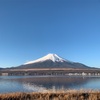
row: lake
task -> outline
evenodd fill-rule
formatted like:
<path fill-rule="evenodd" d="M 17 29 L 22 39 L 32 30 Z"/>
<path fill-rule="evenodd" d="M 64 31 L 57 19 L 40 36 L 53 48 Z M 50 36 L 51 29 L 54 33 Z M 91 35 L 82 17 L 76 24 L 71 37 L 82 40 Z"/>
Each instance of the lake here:
<path fill-rule="evenodd" d="M 100 87 L 100 77 L 90 77 L 74 76 L 0 76 L 0 93 L 4 93 L 19 92 L 40 92 L 50 89 L 54 90 L 65 89 L 92 89 L 96 90 L 98 89 L 99 91 Z"/>

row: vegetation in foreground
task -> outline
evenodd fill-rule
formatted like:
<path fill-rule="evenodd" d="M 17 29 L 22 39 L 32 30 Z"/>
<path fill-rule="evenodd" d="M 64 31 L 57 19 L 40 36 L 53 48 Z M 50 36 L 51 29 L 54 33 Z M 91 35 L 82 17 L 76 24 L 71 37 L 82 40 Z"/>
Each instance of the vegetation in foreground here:
<path fill-rule="evenodd" d="M 100 91 L 82 91 L 73 90 L 69 91 L 66 92 L 64 91 L 55 92 L 51 92 L 37 93 L 36 92 L 30 93 L 12 93 L 4 94 L 0 94 L 0 100 L 100 100 Z"/>

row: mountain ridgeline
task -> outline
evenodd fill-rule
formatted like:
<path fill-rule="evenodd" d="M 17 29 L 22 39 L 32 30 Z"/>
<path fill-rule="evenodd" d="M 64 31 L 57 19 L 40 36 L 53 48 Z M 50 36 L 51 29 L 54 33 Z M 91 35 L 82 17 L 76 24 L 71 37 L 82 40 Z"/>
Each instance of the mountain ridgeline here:
<path fill-rule="evenodd" d="M 88 69 L 92 68 L 83 64 L 70 61 L 62 58 L 55 54 L 49 54 L 45 56 L 36 60 L 30 61 L 22 65 L 16 67 L 14 68 L 26 69 L 41 68 L 61 68 L 76 69 Z"/>

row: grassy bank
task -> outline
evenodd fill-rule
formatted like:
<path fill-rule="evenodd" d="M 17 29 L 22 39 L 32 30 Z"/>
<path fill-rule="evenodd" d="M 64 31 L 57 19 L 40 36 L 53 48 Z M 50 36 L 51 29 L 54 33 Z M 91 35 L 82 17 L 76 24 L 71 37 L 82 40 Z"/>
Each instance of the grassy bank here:
<path fill-rule="evenodd" d="M 100 91 L 69 91 L 67 92 L 54 92 L 40 93 L 12 93 L 4 94 L 0 94 L 0 100 L 100 100 Z"/>

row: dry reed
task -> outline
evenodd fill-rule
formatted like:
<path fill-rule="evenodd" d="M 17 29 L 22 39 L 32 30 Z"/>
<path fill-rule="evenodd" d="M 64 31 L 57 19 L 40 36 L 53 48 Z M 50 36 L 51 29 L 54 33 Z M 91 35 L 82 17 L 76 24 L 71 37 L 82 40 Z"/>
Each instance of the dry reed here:
<path fill-rule="evenodd" d="M 88 90 L 89 91 L 85 90 L 69 90 L 65 91 L 54 91 L 56 92 L 52 91 L 47 92 L 41 93 L 43 92 L 39 93 L 38 91 L 38 93 L 34 92 L 30 93 L 12 93 L 0 94 L 0 100 L 100 100 L 100 91 Z"/>

